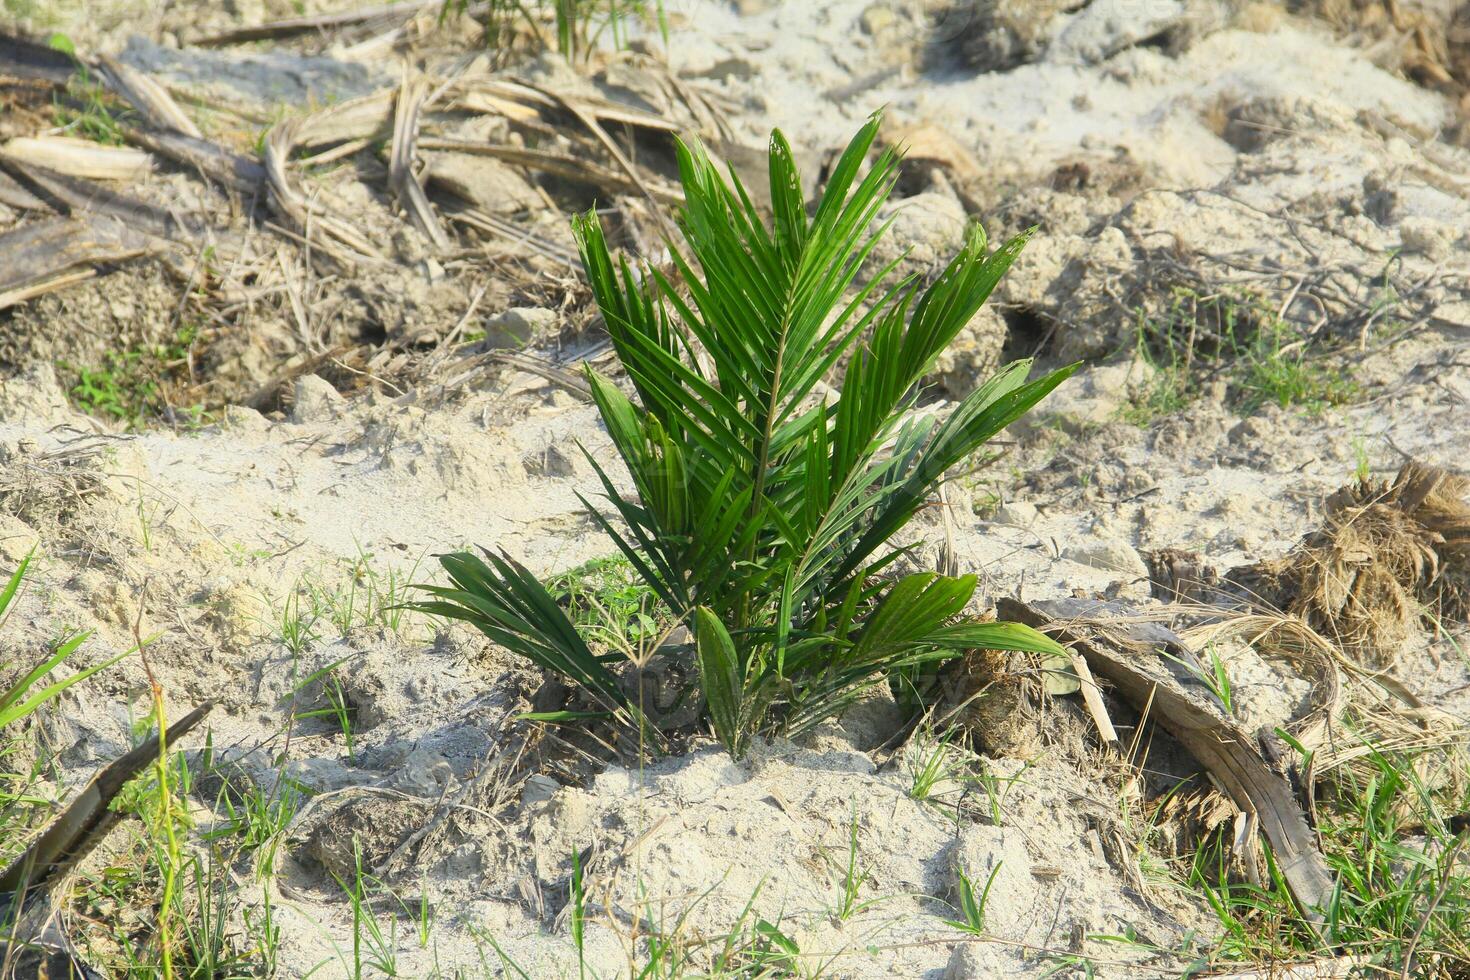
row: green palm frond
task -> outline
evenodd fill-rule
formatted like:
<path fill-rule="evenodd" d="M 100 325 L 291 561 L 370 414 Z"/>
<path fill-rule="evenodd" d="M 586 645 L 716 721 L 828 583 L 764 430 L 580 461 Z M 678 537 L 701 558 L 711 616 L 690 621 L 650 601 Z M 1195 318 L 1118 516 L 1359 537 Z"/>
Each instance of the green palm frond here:
<path fill-rule="evenodd" d="M 595 213 L 574 221 L 584 269 L 635 397 L 590 369 L 592 395 L 637 493 L 626 497 L 592 456 L 611 514 L 584 503 L 674 619 L 689 625 L 713 728 L 737 755 L 752 733 L 774 727 L 796 733 L 830 717 L 883 677 L 983 644 L 993 648 L 1061 654 L 1054 642 L 1021 625 L 967 623 L 962 614 L 975 589 L 974 578 L 913 575 L 892 582 L 884 576 L 899 553 L 891 542 L 954 468 L 1063 381 L 1071 367 L 1031 380 L 1029 361 L 1013 362 L 938 419 L 916 415 L 921 380 L 989 296 L 1027 242 L 1026 233 L 992 250 L 977 223 L 959 253 L 927 288 L 911 277 L 892 282 L 892 264 L 860 283 L 859 276 L 888 227 L 876 219 L 898 177 L 899 154 L 874 151 L 880 120 L 876 114 L 849 143 L 814 208 L 808 209 L 790 146 L 778 131 L 769 146 L 770 219 L 766 219 L 734 175 L 721 170 L 698 143 L 676 147 L 686 202 L 677 219 L 685 248 L 672 244 L 674 275 L 614 260 Z M 438 591 L 433 611 L 468 619 L 494 638 L 545 667 L 573 676 L 607 703 L 626 709 L 608 672 L 526 570 L 504 558 L 471 566 L 468 555 L 445 558 L 456 589 Z M 840 383 L 825 396 L 814 394 L 845 363 Z"/>
<path fill-rule="evenodd" d="M 495 642 L 545 668 L 573 679 L 611 710 L 626 710 L 628 704 L 607 664 L 609 658 L 595 655 L 548 590 L 523 566 L 508 557 L 485 552 L 488 562 L 465 552 L 440 557 L 453 586 L 419 586 L 436 598 L 416 605 L 422 611 L 472 623 Z"/>

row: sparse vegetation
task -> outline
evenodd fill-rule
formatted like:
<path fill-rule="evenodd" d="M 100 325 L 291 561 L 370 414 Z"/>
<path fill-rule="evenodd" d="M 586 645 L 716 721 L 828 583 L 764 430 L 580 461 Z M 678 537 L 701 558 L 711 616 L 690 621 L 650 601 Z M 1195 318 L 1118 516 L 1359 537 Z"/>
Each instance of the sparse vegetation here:
<path fill-rule="evenodd" d="M 22 723 L 70 687 L 121 660 L 125 653 L 58 680 L 51 676 L 70 659 L 88 638 L 87 632 L 69 632 L 55 642 L 46 656 L 36 665 L 19 673 L 12 663 L 0 661 L 0 745 L 0 782 L 0 866 L 6 865 L 22 848 L 35 811 L 47 805 L 48 801 L 33 795 L 32 786 L 40 775 L 37 765 L 24 772 L 9 772 L 9 761 L 17 752 L 16 733 Z M 21 593 L 34 555 L 33 550 L 22 559 L 0 587 L 0 630 L 6 629 L 14 604 Z M 9 929 L 10 923 L 0 910 L 0 934 Z"/>
<path fill-rule="evenodd" d="M 977 896 L 972 879 L 966 873 L 960 872 L 957 888 L 961 918 L 948 923 L 957 929 L 977 935 L 985 935 L 986 925 L 986 909 L 992 888 L 1003 864 L 998 861 L 991 870 Z"/>
<path fill-rule="evenodd" d="M 188 378 L 190 350 L 197 338 L 197 329 L 188 327 L 179 331 L 166 343 L 105 352 L 100 363 L 92 366 L 63 363 L 59 365 L 75 377 L 69 392 L 77 407 L 90 414 L 121 422 L 132 428 L 159 419 L 188 428 L 196 428 L 209 420 L 203 406 L 176 404 L 175 393 Z"/>
<path fill-rule="evenodd" d="M 629 22 L 642 20 L 655 22 L 667 40 L 667 21 L 663 0 L 490 0 L 476 17 L 484 30 L 486 46 L 497 47 L 503 44 L 508 33 L 518 26 L 527 28 L 543 49 L 553 49 L 569 59 L 584 58 L 606 37 L 616 49 L 626 44 Z M 465 14 L 469 8 L 468 0 L 445 0 L 441 8 L 441 17 Z M 549 14 L 554 31 L 554 39 L 547 36 L 543 28 Z"/>
<path fill-rule="evenodd" d="M 859 848 L 858 831 L 858 819 L 855 806 L 847 827 L 845 855 L 840 859 L 835 859 L 828 853 L 827 859 L 837 873 L 839 880 L 839 896 L 831 911 L 832 919 L 837 922 L 845 922 L 879 899 L 862 900 L 860 896 L 869 876 L 863 869 Z"/>
<path fill-rule="evenodd" d="M 125 142 L 118 116 L 122 111 L 120 103 L 105 88 L 92 78 L 86 66 L 78 61 L 76 73 L 68 84 L 65 98 L 58 98 L 54 104 L 56 124 L 69 135 L 107 145 L 123 145 Z M 52 46 L 74 56 L 70 40 L 52 38 Z"/>
<path fill-rule="evenodd" d="M 383 568 L 372 554 L 359 548 L 355 559 L 322 566 L 303 575 L 272 604 L 271 620 L 262 626 L 295 658 L 299 658 L 312 644 L 332 635 L 345 636 L 358 629 L 385 629 L 400 636 L 422 622 L 408 602 L 410 581 L 417 576 L 418 560 L 405 573 L 392 565 Z"/>
<path fill-rule="evenodd" d="M 398 634 L 406 625 L 409 612 L 407 605 L 409 582 L 417 575 L 418 561 L 405 574 L 392 565 L 382 570 L 375 563 L 372 555 L 359 548 L 357 556 L 347 567 L 341 579 L 334 582 L 325 582 L 319 577 L 309 577 L 302 582 L 310 597 L 312 621 L 324 620 L 330 622 L 343 636 L 358 627 L 381 627 Z"/>
<path fill-rule="evenodd" d="M 1366 484 L 1371 480 L 1372 468 L 1366 440 L 1361 436 L 1355 436 L 1351 443 L 1351 448 L 1354 458 L 1353 479 L 1360 484 Z"/>
<path fill-rule="evenodd" d="M 353 839 L 354 873 L 350 881 L 334 877 L 345 895 L 351 911 L 352 929 L 350 957 L 339 950 L 339 959 L 345 971 L 355 980 L 368 976 L 380 975 L 392 978 L 400 976 L 397 960 L 397 916 L 391 911 L 380 919 L 373 907 L 373 891 L 387 891 L 382 883 L 364 871 L 360 843 Z"/>
<path fill-rule="evenodd" d="M 1370 772 L 1365 781 L 1344 770 L 1335 775 L 1329 797 L 1318 806 L 1323 849 L 1339 884 L 1320 920 L 1296 905 L 1269 850 L 1262 885 L 1240 881 L 1229 869 L 1229 830 L 1220 833 L 1201 849 L 1188 873 L 1188 883 L 1206 895 L 1224 930 L 1217 957 L 1266 964 L 1333 956 L 1339 949 L 1352 950 L 1365 969 L 1385 975 L 1436 978 L 1464 977 L 1470 966 L 1470 867 L 1464 860 L 1470 829 L 1464 826 L 1466 772 L 1448 772 L 1423 753 L 1395 753 L 1369 749 Z M 1449 777 L 1439 789 L 1423 781 L 1426 771 Z"/>
<path fill-rule="evenodd" d="M 925 743 L 925 748 L 921 751 L 918 764 L 912 769 L 912 787 L 909 795 L 918 800 L 936 800 L 960 788 L 962 783 L 967 782 L 966 765 L 958 758 L 960 751 L 945 738 L 928 738 Z"/>
<path fill-rule="evenodd" d="M 206 841 L 235 838 L 240 850 L 258 852 L 255 863 L 257 878 L 266 878 L 273 872 L 277 850 L 284 834 L 297 812 L 297 801 L 309 795 L 309 790 L 281 773 L 269 789 L 251 783 L 243 789 L 238 788 L 227 778 L 223 779 L 214 810 L 223 817 L 221 822 L 200 836 Z M 207 774 L 215 769 L 210 746 L 206 746 L 200 768 Z"/>
<path fill-rule="evenodd" d="M 25 255 L 0 288 L 0 555 L 46 547 L 0 587 L 0 859 L 27 845 L 108 759 L 142 741 L 106 840 L 56 877 L 47 920 L 101 976 L 156 980 L 290 976 L 743 979 L 864 975 L 1171 976 L 1332 973 L 1470 980 L 1470 766 L 1466 760 L 1470 526 L 1457 473 L 1375 485 L 1398 454 L 1436 454 L 1453 468 L 1465 418 L 1463 169 L 1445 107 L 1465 93 L 1450 31 L 1356 53 L 1264 3 L 1217 19 L 1064 0 L 1010 4 L 1003 31 L 976 31 L 972 5 L 722 3 L 654 52 L 661 0 L 450 0 L 377 9 L 303 0 L 198 12 L 190 6 L 0 0 L 75 63 L 10 42 L 1 139 L 63 136 L 138 147 L 139 155 L 52 144 L 55 157 L 151 161 L 123 180 L 51 172 L 8 145 L 0 226 Z M 1162 694 L 1210 702 L 1213 693 L 1281 792 L 1233 821 L 1240 788 L 1196 770 Z M 994 437 L 1066 376 L 1012 364 L 960 402 L 976 367 L 1010 351 L 1093 352 L 1111 342 L 1150 366 L 1106 364 L 1075 408 L 1015 440 Z M 984 569 L 984 590 L 1081 617 L 1069 629 L 1097 676 L 1059 684 L 1055 645 L 1036 631 L 986 621 L 974 577 L 939 574 L 919 535 L 943 515 L 942 568 Z M 919 166 L 901 183 L 871 124 L 839 155 L 821 114 L 898 92 Z M 956 234 L 979 201 L 1015 230 L 1042 221 L 1052 241 L 1002 316 L 973 316 L 1026 242 Z M 341 545 L 353 531 L 384 549 L 441 548 L 492 527 L 525 552 L 451 555 L 421 604 L 414 570 Z M 1208 602 L 1247 589 L 1305 635 L 1263 642 L 1255 628 L 1199 640 Z M 1322 870 L 1330 900 L 1316 910 L 1255 838 L 1280 808 Z M 997 115 L 967 80 L 924 71 L 937 44 L 978 72 L 1023 67 L 1036 95 Z M 802 182 L 778 132 L 760 189 L 745 188 L 747 138 L 772 111 L 804 129 L 818 181 Z M 1149 664 L 1175 653 L 1195 676 L 1158 671 L 1146 703 L 1095 657 L 1134 646 Z M 169 710 L 185 699 L 218 699 L 219 742 L 188 753 Z M 908 254 L 872 278 L 885 197 L 896 184 Z M 1327 475 L 1351 467 L 1358 482 L 1323 505 L 1328 521 L 1279 561 Z M 532 306 L 545 315 L 523 351 L 495 351 L 495 316 Z M 9 877 L 0 896 L 0 976 L 18 938 Z M 1136 560 L 1175 592 L 1191 606 L 1147 606 Z M 1337 430 L 1310 418 L 1391 378 Z M 1223 95 L 1180 108 L 1180 87 L 1225 70 Z M 229 401 L 228 425 L 195 441 L 137 430 L 196 428 Z M 573 228 L 586 276 L 548 221 L 595 205 Z M 585 520 L 566 513 L 574 489 L 607 539 L 590 562 Z M 1068 132 L 1102 132 L 1116 118 L 1153 121 L 1061 152 Z M 1180 151 L 1203 123 L 1222 137 L 1203 163 Z M 1109 423 L 1119 384 L 1136 400 L 1115 416 L 1163 431 L 1127 434 Z M 326 410 L 307 373 L 360 396 Z M 1357 3 L 1400 34 L 1419 14 Z M 1134 338 L 1116 334 L 1127 296 L 1143 297 Z M 495 648 L 457 626 L 419 643 L 444 615 L 474 624 Z M 1284 76 L 1249 56 L 1264 50 L 1300 58 Z M 946 345 L 943 398 L 920 388 Z M 563 455 L 580 433 L 599 481 Z M 728 170 L 670 134 L 701 132 Z M 168 636 L 114 655 L 144 623 Z M 1168 85 L 1150 67 L 1187 46 Z M 1220 406 L 1273 423 L 1222 426 Z M 994 64 L 969 57 L 975 45 L 1013 48 Z M 149 44 L 120 44 L 141 11 Z"/>
<path fill-rule="evenodd" d="M 930 288 L 877 275 L 850 302 L 843 297 L 880 234 L 869 227 L 897 177 L 898 156 L 887 150 L 864 176 L 860 170 L 878 133 L 876 117 L 851 141 L 812 216 L 808 215 L 791 151 L 778 132 L 771 138 L 770 171 L 776 221 L 769 229 L 737 180 L 730 185 L 700 147 L 678 147 L 686 204 L 679 221 L 690 254 L 676 256 L 682 287 L 658 271 L 614 264 L 595 215 L 576 222 L 583 264 L 639 403 L 597 372 L 587 374 L 595 401 L 639 495 L 625 498 L 592 458 L 623 531 L 587 501 L 590 511 L 664 608 L 660 621 L 690 627 L 709 721 L 730 753 L 741 755 L 753 734 L 773 730 L 795 735 L 840 712 L 868 687 L 905 668 L 976 647 L 1061 654 L 1055 643 L 1026 627 L 963 618 L 977 580 L 922 573 L 887 578 L 900 552 L 889 541 L 925 503 L 946 474 L 1062 382 L 1070 368 L 1028 382 L 1029 362 L 1015 362 L 970 395 L 943 421 L 912 415 L 919 380 L 987 297 L 1025 243 L 1024 235 L 991 253 L 979 226 L 972 227 L 965 248 Z M 545 586 L 509 556 L 458 554 L 441 559 L 453 585 L 430 588 L 425 611 L 466 620 L 512 651 L 575 681 L 606 708 L 641 724 L 642 712 L 625 696 L 613 672 L 618 656 L 597 655 Z M 818 383 L 849 354 L 845 375 L 834 396 L 816 395 Z"/>
<path fill-rule="evenodd" d="M 307 707 L 294 712 L 292 720 L 297 722 L 314 719 L 327 719 L 343 736 L 344 750 L 349 761 L 354 760 L 353 723 L 355 716 L 355 709 L 346 698 L 339 672 L 348 661 L 344 658 L 312 672 L 298 682 L 292 693 L 294 698 L 314 685 L 317 689 L 319 706 Z"/>
<path fill-rule="evenodd" d="M 592 560 L 576 568 L 552 577 L 547 582 L 548 590 L 566 610 L 573 623 L 596 649 L 621 651 L 633 657 L 651 643 L 655 643 L 668 626 L 655 617 L 666 615 L 653 590 L 639 579 L 631 563 L 621 556 Z"/>
<path fill-rule="evenodd" d="M 72 657 L 89 636 L 87 632 L 70 632 L 57 641 L 50 653 L 42 662 L 9 682 L 0 692 L 0 731 L 33 714 L 43 705 L 53 700 L 65 690 L 95 673 L 120 661 L 129 651 L 57 681 L 48 681 L 52 673 Z M 4 626 L 12 604 L 19 592 L 34 554 L 33 551 L 23 559 L 0 590 L 0 627 Z M 10 664 L 2 664 L 0 668 L 10 674 Z"/>
<path fill-rule="evenodd" d="M 305 590 L 300 588 L 289 591 L 282 601 L 277 618 L 277 640 L 294 657 L 299 658 L 306 649 L 320 637 L 315 626 L 319 613 L 306 600 Z"/>
<path fill-rule="evenodd" d="M 268 886 L 263 890 L 261 906 L 240 909 L 236 872 L 243 858 L 253 860 L 257 879 L 274 876 L 275 855 L 295 808 L 290 786 L 280 781 L 271 792 L 254 787 L 241 791 L 217 769 L 212 747 L 208 742 L 199 760 L 192 764 L 178 751 L 126 788 L 115 807 L 140 818 L 129 832 L 131 841 L 102 871 L 82 877 L 72 891 L 72 904 L 94 924 L 81 930 L 91 961 L 126 976 L 231 977 L 268 977 L 276 975 L 280 937 Z M 225 777 L 211 809 L 223 818 L 206 828 L 196 824 L 190 812 L 202 775 Z M 167 931 L 156 926 L 164 921 L 173 924 Z"/>
<path fill-rule="evenodd" d="M 1004 826 L 1006 822 L 1005 805 L 1007 797 L 1029 767 L 1028 762 L 1017 772 L 1009 776 L 1003 776 L 994 771 L 989 765 L 983 765 L 974 780 L 984 793 L 986 817 L 993 826 Z"/>
<path fill-rule="evenodd" d="M 1203 296 L 1189 289 L 1176 289 L 1166 314 L 1152 317 L 1139 312 L 1135 334 L 1137 355 L 1153 370 L 1153 377 L 1122 414 L 1125 420 L 1142 425 L 1179 411 L 1202 395 L 1211 384 L 1224 383 L 1228 402 L 1242 415 L 1251 415 L 1267 404 L 1297 408 L 1314 414 L 1352 400 L 1359 390 L 1352 380 L 1286 322 L 1256 299 L 1227 295 Z"/>
<path fill-rule="evenodd" d="M 273 876 L 277 851 L 304 791 L 282 775 L 269 790 L 252 784 L 242 789 L 226 774 L 212 809 L 221 818 L 207 828 L 196 826 L 190 807 L 198 794 L 197 773 L 214 774 L 215 756 L 208 742 L 196 767 L 162 741 L 159 757 L 148 770 L 123 788 L 112 808 L 139 819 L 128 824 L 128 840 L 105 864 L 78 875 L 61 899 L 78 923 L 72 934 L 86 960 L 111 975 L 137 977 L 246 977 L 275 975 L 280 933 L 267 887 L 262 905 L 241 912 L 231 869 L 249 855 L 260 878 Z M 64 635 L 42 663 L 15 679 L 0 694 L 0 729 L 31 715 L 69 687 L 137 652 L 137 646 L 57 681 L 50 676 L 86 642 L 88 633 Z M 396 917 L 374 918 L 365 903 L 370 880 L 361 875 L 346 887 L 349 900 L 358 899 L 353 962 L 369 969 L 391 970 L 396 944 Z M 384 585 L 362 554 L 355 566 L 360 580 L 344 585 L 333 609 L 350 609 L 349 625 L 368 620 L 391 627 L 406 611 L 390 608 L 402 585 Z M 0 829 L 5 839 L 4 860 L 13 857 L 11 842 L 22 843 L 37 830 L 31 818 L 50 803 L 27 794 L 28 777 L 6 775 L 0 791 Z M 321 711 L 342 727 L 347 755 L 352 755 L 351 712 L 333 673 L 342 664 L 333 664 L 307 680 L 320 682 L 325 706 Z M 0 626 L 20 593 L 32 558 L 25 558 L 0 591 Z M 151 711 L 133 725 L 135 738 L 145 737 L 163 711 L 163 690 L 154 686 Z M 0 758 L 12 751 L 8 737 L 0 746 Z"/>
<path fill-rule="evenodd" d="M 1231 678 L 1227 666 L 1222 659 L 1217 647 L 1213 644 L 1208 644 L 1203 653 L 1204 664 L 1198 664 L 1193 660 L 1165 654 L 1166 658 L 1182 667 L 1215 696 L 1228 715 L 1235 715 L 1236 711 Z"/>

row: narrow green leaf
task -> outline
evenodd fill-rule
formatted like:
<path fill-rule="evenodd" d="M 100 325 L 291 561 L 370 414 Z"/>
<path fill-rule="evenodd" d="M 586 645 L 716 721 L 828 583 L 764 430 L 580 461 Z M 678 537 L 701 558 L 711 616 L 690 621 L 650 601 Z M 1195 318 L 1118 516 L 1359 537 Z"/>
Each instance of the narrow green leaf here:
<path fill-rule="evenodd" d="M 79 634 L 62 646 L 39 667 L 34 669 L 7 691 L 0 705 L 0 728 L 28 716 L 72 686 L 117 663 L 134 651 L 131 649 L 41 688 L 26 700 L 20 701 L 38 681 L 73 654 L 88 634 Z"/>
<path fill-rule="evenodd" d="M 34 554 L 34 548 L 21 559 L 19 565 L 9 578 L 5 587 L 0 592 L 0 623 L 3 623 L 3 618 L 19 588 L 22 582 Z"/>
<path fill-rule="evenodd" d="M 743 711 L 743 673 L 730 635 L 718 617 L 705 606 L 695 609 L 695 639 L 702 687 L 708 703 L 715 733 L 731 754 L 739 756 L 743 745 L 742 719 Z"/>

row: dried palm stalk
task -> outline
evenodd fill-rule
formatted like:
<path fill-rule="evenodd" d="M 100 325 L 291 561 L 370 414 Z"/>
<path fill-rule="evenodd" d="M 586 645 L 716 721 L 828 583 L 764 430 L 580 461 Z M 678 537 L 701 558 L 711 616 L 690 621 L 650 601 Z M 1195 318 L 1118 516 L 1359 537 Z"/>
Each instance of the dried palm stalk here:
<path fill-rule="evenodd" d="M 145 152 L 125 147 L 103 145 L 89 140 L 58 136 L 16 137 L 0 146 L 0 153 L 16 164 L 29 167 L 42 167 L 68 176 L 102 180 L 131 181 L 147 175 L 153 168 L 152 157 Z"/>

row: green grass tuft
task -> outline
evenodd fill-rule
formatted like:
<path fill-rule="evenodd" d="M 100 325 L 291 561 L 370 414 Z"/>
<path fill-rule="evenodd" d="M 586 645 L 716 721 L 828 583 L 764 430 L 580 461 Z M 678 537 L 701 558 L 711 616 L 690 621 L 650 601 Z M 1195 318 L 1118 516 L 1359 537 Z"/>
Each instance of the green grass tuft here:
<path fill-rule="evenodd" d="M 1177 289 L 1165 314 L 1150 317 L 1139 311 L 1135 335 L 1136 354 L 1154 371 L 1151 380 L 1120 413 L 1122 420 L 1143 426 L 1184 409 L 1215 383 L 1225 383 L 1227 402 L 1240 414 L 1247 417 L 1269 404 L 1318 414 L 1332 406 L 1348 404 L 1360 395 L 1359 386 L 1340 368 L 1332 364 L 1293 327 L 1255 298 L 1227 295 L 1205 297 L 1186 289 Z"/>
<path fill-rule="evenodd" d="M 630 24 L 637 21 L 655 24 L 668 44 L 668 23 L 663 0 L 488 0 L 477 15 L 488 47 L 499 47 L 506 43 L 506 36 L 518 22 L 530 31 L 542 48 L 556 51 L 570 60 L 586 59 L 605 38 L 616 49 L 623 49 L 628 41 Z M 463 16 L 469 9 L 468 0 L 443 0 L 440 10 L 441 22 L 450 15 Z M 542 23 L 549 13 L 555 37 L 546 35 Z"/>
<path fill-rule="evenodd" d="M 1318 807 L 1323 852 L 1339 884 L 1319 924 L 1312 923 L 1294 901 L 1268 849 L 1265 881 L 1259 886 L 1237 880 L 1230 871 L 1230 830 L 1220 831 L 1197 853 L 1187 883 L 1204 894 L 1223 928 L 1215 960 L 1265 964 L 1332 956 L 1346 950 L 1361 958 L 1368 975 L 1452 978 L 1470 974 L 1470 829 L 1457 827 L 1470 801 L 1464 790 L 1467 774 L 1457 752 L 1388 753 L 1369 747 L 1366 776 L 1343 769 L 1333 775 L 1327 798 Z M 1443 790 L 1430 787 L 1422 774 L 1450 775 Z"/>

